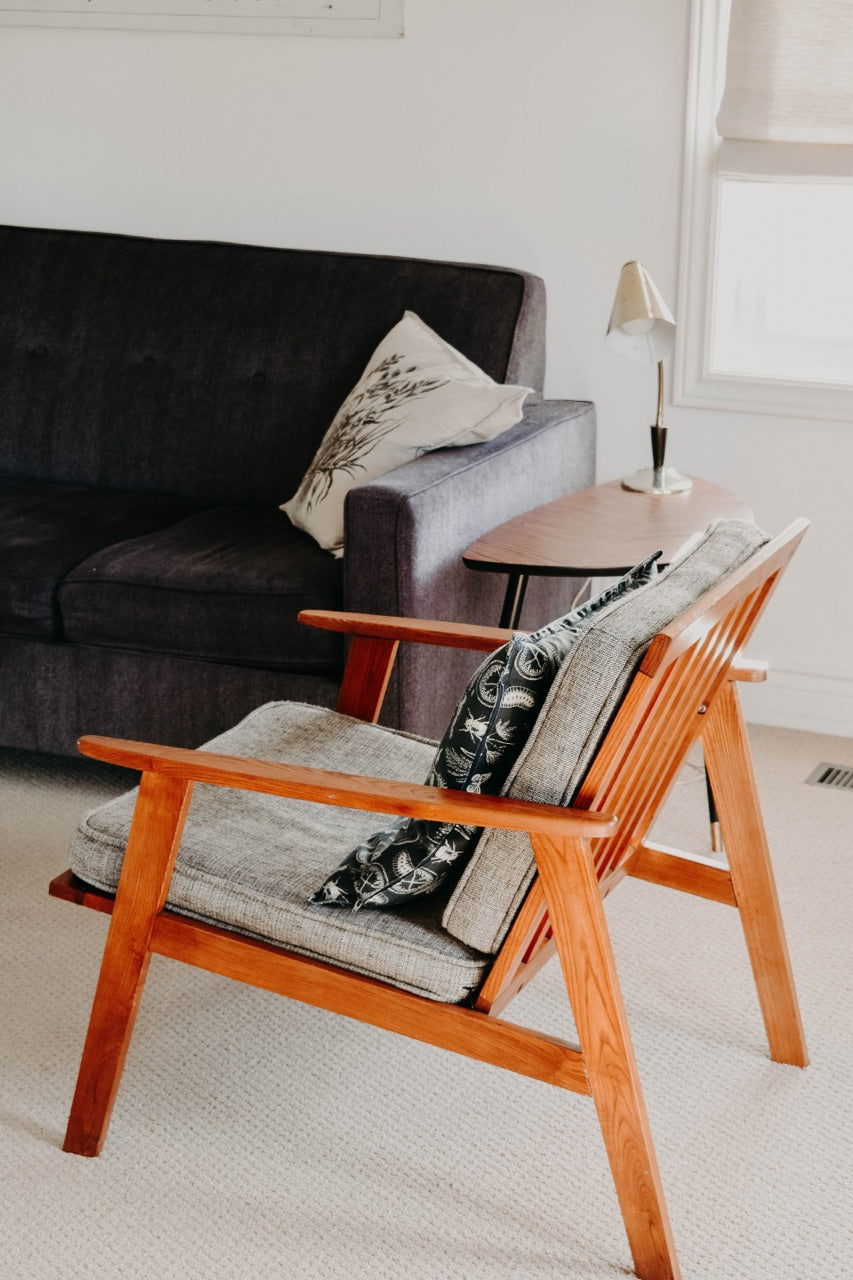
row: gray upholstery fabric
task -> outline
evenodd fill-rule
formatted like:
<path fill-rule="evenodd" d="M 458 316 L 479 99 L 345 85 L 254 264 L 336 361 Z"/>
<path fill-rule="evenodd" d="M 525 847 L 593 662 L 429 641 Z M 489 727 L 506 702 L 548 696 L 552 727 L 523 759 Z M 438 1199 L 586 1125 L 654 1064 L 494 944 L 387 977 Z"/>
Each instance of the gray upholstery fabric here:
<path fill-rule="evenodd" d="M 297 613 L 301 608 L 342 608 L 342 566 L 275 508 L 244 506 L 211 509 L 194 515 L 156 533 L 116 543 L 83 560 L 64 579 L 58 593 L 64 636 L 69 642 L 185 655 L 189 657 L 308 673 L 339 673 L 344 660 L 341 636 L 298 624 Z"/>
<path fill-rule="evenodd" d="M 498 624 L 507 578 L 501 573 L 472 571 L 461 562 L 462 551 L 492 527 L 527 510 L 595 482 L 595 410 L 588 402 L 544 402 L 529 409 L 522 423 L 495 440 L 476 447 L 438 451 L 354 490 L 348 496 L 345 513 L 347 546 L 365 545 L 370 532 L 384 553 L 379 573 L 375 559 L 346 556 L 344 573 L 345 607 L 362 612 Z M 461 692 L 481 657 L 466 651 L 413 645 L 401 646 L 381 720 L 437 738 L 441 736 Z M 520 626 L 532 630 L 569 610 L 579 584 L 574 579 L 541 577 L 530 580 Z"/>
<path fill-rule="evenodd" d="M 0 479 L 0 634 L 57 641 L 63 636 L 56 591 L 65 574 L 82 560 L 102 548 L 169 527 L 194 510 L 195 504 L 189 500 L 152 494 L 127 493 L 76 486 Z"/>
<path fill-rule="evenodd" d="M 85 732 L 193 748 L 219 733 L 271 698 L 299 700 L 322 706 L 335 706 L 339 687 L 339 675 L 300 673 L 249 667 L 160 653 L 64 643 L 45 643 L 0 635 L 0 734 L 5 745 L 56 754 L 77 755 L 77 739 Z"/>
<path fill-rule="evenodd" d="M 412 259 L 0 226 L 3 288 L 0 292 L 0 330 L 16 334 L 5 361 L 0 411 L 0 454 L 7 475 L 189 495 L 212 503 L 281 502 L 293 493 L 334 413 L 356 382 L 376 345 L 409 308 L 498 382 L 512 378 L 541 391 L 544 372 L 544 288 L 540 279 L 509 269 Z"/>
<path fill-rule="evenodd" d="M 768 540 L 767 535 L 752 525 L 734 521 L 717 522 L 658 578 L 622 599 L 588 629 L 561 669 L 532 734 L 504 788 L 504 794 L 538 802 L 570 805 L 653 636 Z M 529 839 L 525 834 L 491 829 L 484 833 L 444 912 L 443 923 L 451 935 L 484 952 L 497 952 L 534 876 L 535 868 Z"/>
<path fill-rule="evenodd" d="M 377 823 L 377 815 L 199 784 L 195 789 L 168 901 L 177 911 L 210 920 L 446 1002 L 463 1002 L 481 982 L 490 960 L 451 937 L 441 928 L 441 899 L 426 900 L 404 911 L 365 913 L 333 912 L 308 904 L 308 896 L 327 870 Z M 289 702 L 262 706 L 234 728 L 207 745 L 215 751 L 411 781 L 422 779 L 434 752 L 433 744 L 314 707 Z M 113 890 L 117 884 L 135 796 L 133 792 L 86 814 L 71 847 L 71 865 L 77 876 L 103 889 Z"/>

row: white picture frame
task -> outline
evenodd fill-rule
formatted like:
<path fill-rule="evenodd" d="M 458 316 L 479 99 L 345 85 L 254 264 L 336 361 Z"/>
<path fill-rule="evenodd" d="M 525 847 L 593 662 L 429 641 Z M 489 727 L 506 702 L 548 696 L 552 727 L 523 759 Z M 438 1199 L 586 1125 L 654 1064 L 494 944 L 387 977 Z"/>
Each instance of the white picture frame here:
<path fill-rule="evenodd" d="M 393 38 L 403 36 L 403 0 L 0 0 L 0 25 L 107 28 L 273 35 L 313 35 Z"/>

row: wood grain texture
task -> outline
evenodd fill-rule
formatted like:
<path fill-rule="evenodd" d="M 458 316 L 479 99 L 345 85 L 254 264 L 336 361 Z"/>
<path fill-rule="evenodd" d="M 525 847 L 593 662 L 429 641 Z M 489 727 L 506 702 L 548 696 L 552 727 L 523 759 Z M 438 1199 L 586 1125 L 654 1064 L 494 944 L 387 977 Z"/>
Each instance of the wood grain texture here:
<path fill-rule="evenodd" d="M 114 904 L 63 1150 L 90 1157 L 99 1154 L 106 1134 L 150 960 L 150 941 L 157 913 L 163 910 L 192 788 L 185 780 L 148 775 L 141 779 L 138 803 L 125 856 L 125 869 Z"/>
<path fill-rule="evenodd" d="M 755 609 L 751 624 L 744 627 L 746 635 L 753 628 L 775 587 L 780 574 L 784 571 L 809 527 L 808 520 L 798 519 L 777 537 L 758 550 L 745 565 L 709 591 L 689 609 L 655 637 L 648 649 L 641 668 L 646 674 L 653 674 L 661 664 L 671 662 L 679 654 L 697 642 L 716 624 L 726 617 L 736 596 L 742 600 L 756 590 L 760 595 L 752 605 Z M 741 640 L 730 660 L 731 668 L 738 671 L 743 664 L 736 659 L 744 646 Z"/>
<path fill-rule="evenodd" d="M 105 893 L 82 881 L 70 870 L 66 870 L 51 881 L 48 889 L 49 895 L 57 899 L 88 907 L 106 914 L 111 914 L 114 906 L 115 895 Z"/>
<path fill-rule="evenodd" d="M 533 575 L 621 575 L 657 549 L 663 551 L 662 563 L 667 563 L 691 535 L 704 529 L 713 519 L 724 518 L 752 521 L 751 509 L 731 492 L 696 477 L 692 489 L 682 494 L 654 495 L 626 491 L 616 479 L 561 498 L 519 516 L 499 526 L 470 546 L 463 555 L 464 564 L 475 570 L 517 572 Z"/>
<path fill-rule="evenodd" d="M 676 1252 L 603 909 L 600 889 L 588 845 L 582 840 L 555 841 L 537 834 L 532 837 L 539 872 L 580 1040 L 581 1047 L 639 1280 L 678 1280 L 681 1274 Z"/>
<path fill-rule="evenodd" d="M 551 931 L 540 882 L 537 878 L 533 883 L 519 911 L 479 993 L 476 1004 L 478 1009 L 498 1014 L 504 1009 L 553 953 L 553 948 L 543 955 L 543 950 L 550 939 Z"/>
<path fill-rule="evenodd" d="M 586 1095 L 591 1091 L 579 1050 L 567 1041 L 457 1005 L 440 1003 L 405 992 L 395 987 L 258 941 L 241 937 L 212 925 L 165 913 L 158 918 L 153 932 L 152 949 L 157 953 L 343 1015 Z"/>
<path fill-rule="evenodd" d="M 626 865 L 627 875 L 732 906 L 737 905 L 728 868 L 693 860 L 689 855 L 651 843 L 641 845 L 630 857 Z"/>
<path fill-rule="evenodd" d="M 431 787 L 279 763 L 273 763 L 194 750 L 89 735 L 78 742 L 82 754 L 145 773 L 312 801 L 346 808 L 526 831 L 533 826 L 563 834 L 573 832 L 600 839 L 614 829 L 617 820 L 611 815 L 543 805 L 497 796 Z"/>
<path fill-rule="evenodd" d="M 372 723 L 378 720 L 398 650 L 399 641 L 383 637 L 371 637 L 355 636 L 352 641 L 335 708 L 341 713 Z"/>
<path fill-rule="evenodd" d="M 356 636 L 372 637 L 481 651 L 490 651 L 511 639 L 514 633 L 510 629 L 469 624 L 325 610 L 302 610 L 298 615 L 299 621 L 306 625 Z"/>
<path fill-rule="evenodd" d="M 729 670 L 728 679 L 739 682 L 758 683 L 766 681 L 768 674 L 768 665 L 765 661 L 747 658 L 739 656 Z"/>
<path fill-rule="evenodd" d="M 94 1155 L 101 1147 L 151 952 L 160 954 L 594 1097 L 638 1276 L 643 1280 L 676 1280 L 680 1275 L 603 908 L 603 894 L 631 875 L 739 908 L 773 1058 L 803 1066 L 807 1056 L 735 680 L 763 679 L 763 667 L 738 657 L 806 526 L 797 521 L 653 640 L 570 809 L 107 738 L 82 739 L 83 753 L 144 772 L 140 796 L 116 902 L 65 875 L 53 881 L 52 894 L 113 914 L 65 1148 Z M 529 832 L 539 872 L 472 1010 L 429 1001 L 361 976 L 162 909 L 191 785 L 195 781 L 345 806 Z M 731 863 L 729 869 L 687 859 L 647 840 L 648 832 L 691 746 L 701 734 Z M 333 629 L 355 630 L 353 674 L 342 700 L 365 719 L 376 714 L 399 640 L 493 647 L 496 630 L 332 614 L 323 616 Z M 556 949 L 578 1027 L 580 1046 L 506 1022 L 498 1015 Z"/>
<path fill-rule="evenodd" d="M 706 763 L 719 805 L 721 826 L 735 894 L 748 949 L 773 1060 L 803 1067 L 808 1064 L 808 1054 L 762 814 L 757 799 L 757 787 L 746 728 L 736 688 L 728 684 L 713 704 L 704 735 Z"/>

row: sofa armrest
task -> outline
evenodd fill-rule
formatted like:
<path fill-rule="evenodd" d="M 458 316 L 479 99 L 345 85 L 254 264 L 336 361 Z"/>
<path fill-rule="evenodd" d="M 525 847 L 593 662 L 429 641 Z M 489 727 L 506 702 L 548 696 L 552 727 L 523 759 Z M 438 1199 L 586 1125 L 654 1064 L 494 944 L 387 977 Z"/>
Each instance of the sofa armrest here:
<path fill-rule="evenodd" d="M 517 425 L 489 443 L 429 453 L 387 475 L 354 488 L 347 497 L 345 517 L 344 609 L 358 612 L 497 624 L 506 583 L 503 574 L 473 573 L 462 564 L 462 552 L 488 530 L 522 512 L 595 482 L 595 411 L 588 401 L 544 401 L 535 402 Z M 415 732 L 440 736 L 473 665 L 469 655 L 413 649 L 403 655 L 387 697 L 383 720 Z M 528 594 L 524 626 L 538 625 L 568 607 L 573 593 L 572 584 L 560 579 L 539 579 Z"/>

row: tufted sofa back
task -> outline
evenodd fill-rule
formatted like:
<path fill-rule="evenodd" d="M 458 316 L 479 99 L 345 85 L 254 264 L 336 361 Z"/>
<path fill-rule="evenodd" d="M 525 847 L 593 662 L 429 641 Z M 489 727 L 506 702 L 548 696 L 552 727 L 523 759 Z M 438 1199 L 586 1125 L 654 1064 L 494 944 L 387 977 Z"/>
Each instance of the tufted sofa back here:
<path fill-rule="evenodd" d="M 324 431 L 378 342 L 408 307 L 498 381 L 523 382 L 541 391 L 544 372 L 544 288 L 538 278 L 513 270 L 409 259 L 146 238 L 87 232 L 0 227 L 0 476 L 179 494 L 212 502 L 280 502 L 294 491 Z"/>

